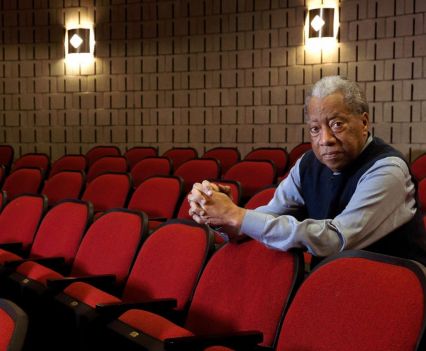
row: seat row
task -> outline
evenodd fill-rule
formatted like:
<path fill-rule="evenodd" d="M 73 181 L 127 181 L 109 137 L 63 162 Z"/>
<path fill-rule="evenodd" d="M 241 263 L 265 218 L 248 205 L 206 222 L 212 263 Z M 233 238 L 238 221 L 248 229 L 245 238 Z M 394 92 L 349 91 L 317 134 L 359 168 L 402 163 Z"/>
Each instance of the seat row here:
<path fill-rule="evenodd" d="M 22 156 L 14 161 L 14 148 L 10 145 L 0 145 L 0 164 L 4 165 L 7 169 L 16 169 L 23 166 L 26 167 L 30 164 L 34 166 L 40 167 L 44 166 L 46 171 L 52 166 L 50 171 L 54 173 L 60 170 L 64 163 L 69 163 L 72 167 L 76 167 L 80 170 L 86 170 L 92 166 L 95 161 L 102 157 L 109 156 L 122 156 L 121 151 L 117 146 L 111 145 L 99 145 L 92 148 L 84 154 L 68 155 L 62 156 L 50 165 L 50 159 L 46 154 L 40 153 L 30 153 Z M 130 170 L 142 159 L 148 157 L 159 156 L 166 157 L 173 160 L 175 170 L 184 162 L 188 160 L 198 158 L 198 153 L 193 147 L 174 147 L 159 155 L 157 148 L 148 146 L 136 146 L 126 150 L 123 155 L 126 159 Z M 275 147 L 262 147 L 256 148 L 247 154 L 244 159 L 272 159 L 276 164 L 280 175 L 299 158 L 301 154 L 310 149 L 310 143 L 302 143 L 294 147 L 288 154 L 285 148 Z M 241 156 L 239 150 L 234 147 L 215 147 L 204 152 L 201 158 L 216 158 L 222 161 L 224 172 L 233 164 L 241 160 Z M 63 160 L 64 156 L 77 156 Z"/>
<path fill-rule="evenodd" d="M 92 223 L 91 205 L 83 201 L 63 201 L 46 212 L 46 201 L 39 195 L 19 197 L 24 210 L 19 216 L 20 222 L 33 224 L 34 240 L 19 254 L 12 252 L 12 246 L 2 246 L 0 253 L 0 290 L 2 297 L 11 300 L 29 314 L 29 342 L 32 350 L 88 350 L 92 349 L 119 350 L 257 350 L 262 349 L 287 350 L 424 350 L 423 336 L 426 323 L 426 279 L 424 267 L 412 261 L 361 251 L 346 251 L 323 261 L 305 279 L 303 275 L 303 254 L 298 250 L 286 252 L 271 250 L 254 240 L 247 240 L 215 247 L 211 230 L 193 222 L 178 220 L 169 221 L 149 235 L 146 226 L 146 215 L 142 212 L 120 209 L 108 211 Z M 12 211 L 8 205 L 0 215 L 0 243 L 5 234 L 3 217 Z"/>

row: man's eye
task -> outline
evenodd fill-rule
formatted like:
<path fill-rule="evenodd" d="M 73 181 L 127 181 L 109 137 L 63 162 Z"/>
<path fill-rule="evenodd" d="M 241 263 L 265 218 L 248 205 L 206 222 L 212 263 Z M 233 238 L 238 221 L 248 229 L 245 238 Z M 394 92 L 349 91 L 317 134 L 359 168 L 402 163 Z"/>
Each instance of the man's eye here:
<path fill-rule="evenodd" d="M 343 122 L 339 121 L 335 121 L 331 123 L 330 127 L 333 131 L 337 131 L 342 129 L 343 125 L 344 125 Z"/>
<path fill-rule="evenodd" d="M 318 128 L 320 127 L 313 126 L 315 127 L 311 127 L 310 130 L 310 134 L 314 135 L 318 134 L 320 129 Z"/>

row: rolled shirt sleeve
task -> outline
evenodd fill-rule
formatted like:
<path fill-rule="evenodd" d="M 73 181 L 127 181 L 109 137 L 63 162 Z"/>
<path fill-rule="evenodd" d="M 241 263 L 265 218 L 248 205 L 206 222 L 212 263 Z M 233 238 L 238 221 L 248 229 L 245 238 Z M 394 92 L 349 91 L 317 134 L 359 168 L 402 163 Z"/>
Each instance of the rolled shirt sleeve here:
<path fill-rule="evenodd" d="M 242 223 L 241 232 L 263 243 L 269 247 L 284 251 L 293 248 L 305 248 L 315 256 L 327 256 L 345 249 L 363 249 L 383 237 L 411 219 L 416 212 L 415 197 L 415 189 L 406 163 L 398 157 L 388 157 L 378 161 L 360 178 L 355 191 L 346 208 L 334 218 L 320 220 L 308 219 L 298 221 L 295 216 L 299 210 L 304 208 L 304 201 L 301 194 L 299 169 L 300 159 L 290 172 L 288 177 L 278 186 L 273 198 L 268 205 L 260 207 L 254 210 L 247 210 Z"/>

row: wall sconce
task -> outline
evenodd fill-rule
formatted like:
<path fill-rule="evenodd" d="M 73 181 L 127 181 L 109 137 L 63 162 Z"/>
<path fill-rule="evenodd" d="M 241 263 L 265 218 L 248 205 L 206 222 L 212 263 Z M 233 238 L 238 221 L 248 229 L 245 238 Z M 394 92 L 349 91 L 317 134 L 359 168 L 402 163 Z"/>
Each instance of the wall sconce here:
<path fill-rule="evenodd" d="M 67 28 L 65 35 L 65 58 L 67 63 L 74 64 L 88 64 L 94 61 L 94 47 L 95 43 L 94 36 L 94 32 L 92 27 L 78 27 L 76 28 Z"/>
<path fill-rule="evenodd" d="M 337 36 L 339 24 L 338 13 L 337 7 L 327 7 L 323 6 L 323 7 L 312 8 L 308 9 L 305 26 L 305 35 L 307 48 L 314 51 L 321 49 L 332 49 L 337 43 Z"/>

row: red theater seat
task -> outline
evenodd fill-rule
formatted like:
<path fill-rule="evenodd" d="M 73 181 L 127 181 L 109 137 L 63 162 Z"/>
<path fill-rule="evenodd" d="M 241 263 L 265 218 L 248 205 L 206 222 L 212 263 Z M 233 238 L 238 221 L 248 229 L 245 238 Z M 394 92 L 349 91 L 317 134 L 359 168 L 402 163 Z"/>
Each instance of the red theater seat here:
<path fill-rule="evenodd" d="M 153 349 L 165 347 L 180 350 L 192 349 L 191 342 L 199 342 L 208 343 L 208 335 L 216 341 L 219 335 L 230 334 L 246 331 L 258 331 L 253 337 L 259 341 L 259 333 L 263 333 L 263 346 L 274 347 L 278 328 L 290 297 L 302 274 L 301 255 L 295 252 L 282 252 L 268 249 L 257 241 L 249 240 L 238 244 L 226 244 L 214 254 L 207 264 L 196 287 L 185 322 L 180 325 L 154 313 L 139 309 L 131 309 L 125 312 L 116 320 L 109 324 L 109 328 L 117 337 L 121 334 L 123 343 L 133 343 L 144 347 L 148 335 Z M 119 345 L 115 345 L 117 349 L 122 349 Z"/>

